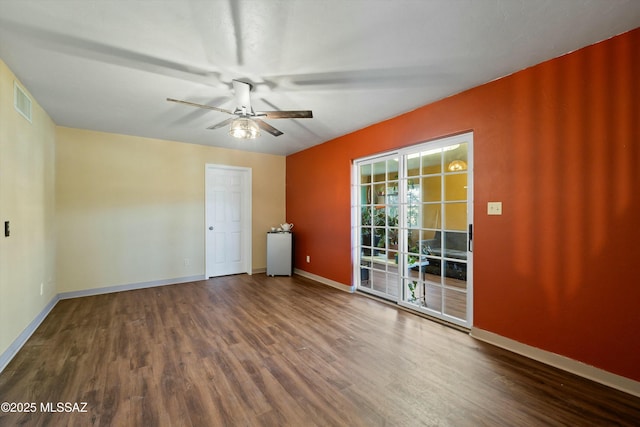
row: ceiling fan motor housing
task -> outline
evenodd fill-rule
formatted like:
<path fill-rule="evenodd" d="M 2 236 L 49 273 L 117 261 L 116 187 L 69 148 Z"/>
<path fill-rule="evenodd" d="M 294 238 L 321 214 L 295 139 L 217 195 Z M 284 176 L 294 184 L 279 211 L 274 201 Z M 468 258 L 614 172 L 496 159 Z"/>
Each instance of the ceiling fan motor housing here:
<path fill-rule="evenodd" d="M 312 111 L 308 110 L 288 111 L 261 111 L 256 113 L 251 106 L 250 93 L 253 86 L 249 83 L 236 80 L 232 80 L 236 102 L 236 108 L 232 111 L 217 107 L 169 98 L 166 99 L 169 101 L 238 116 L 236 119 L 228 119 L 215 125 L 209 127 L 206 129 L 216 129 L 230 124 L 229 135 L 236 138 L 243 139 L 254 139 L 260 135 L 260 129 L 276 137 L 282 135 L 282 132 L 259 118 L 264 117 L 270 119 L 297 118 L 313 118 Z"/>

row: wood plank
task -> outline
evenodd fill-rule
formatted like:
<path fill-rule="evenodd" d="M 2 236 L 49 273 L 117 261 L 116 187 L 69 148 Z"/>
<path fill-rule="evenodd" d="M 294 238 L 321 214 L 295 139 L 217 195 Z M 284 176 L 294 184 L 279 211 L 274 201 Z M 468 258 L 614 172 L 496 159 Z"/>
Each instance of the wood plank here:
<path fill-rule="evenodd" d="M 422 425 L 637 425 L 640 418 L 640 399 L 477 341 L 462 332 L 358 294 L 349 294 L 300 277 L 268 277 L 263 274 L 220 277 L 212 280 L 60 301 L 0 377 L 0 401 L 45 403 L 50 402 L 87 402 L 87 413 L 0 413 L 0 425 L 106 425 L 159 426 L 244 425 L 250 426 L 293 425 L 403 426 Z"/>

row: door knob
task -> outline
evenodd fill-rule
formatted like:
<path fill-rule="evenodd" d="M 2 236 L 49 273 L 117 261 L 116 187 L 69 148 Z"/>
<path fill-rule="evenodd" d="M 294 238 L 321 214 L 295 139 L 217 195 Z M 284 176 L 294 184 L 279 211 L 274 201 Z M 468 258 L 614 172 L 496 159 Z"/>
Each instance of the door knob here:
<path fill-rule="evenodd" d="M 209 226 L 209 230 L 213 230 L 215 228 L 213 226 Z"/>

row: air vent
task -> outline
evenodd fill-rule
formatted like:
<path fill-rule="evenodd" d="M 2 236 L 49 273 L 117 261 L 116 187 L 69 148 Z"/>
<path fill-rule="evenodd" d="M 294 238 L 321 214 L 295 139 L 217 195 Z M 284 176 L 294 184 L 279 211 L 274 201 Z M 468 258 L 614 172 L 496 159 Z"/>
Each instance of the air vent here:
<path fill-rule="evenodd" d="M 32 101 L 22 88 L 14 81 L 14 105 L 16 110 L 24 117 L 30 122 L 32 122 Z"/>

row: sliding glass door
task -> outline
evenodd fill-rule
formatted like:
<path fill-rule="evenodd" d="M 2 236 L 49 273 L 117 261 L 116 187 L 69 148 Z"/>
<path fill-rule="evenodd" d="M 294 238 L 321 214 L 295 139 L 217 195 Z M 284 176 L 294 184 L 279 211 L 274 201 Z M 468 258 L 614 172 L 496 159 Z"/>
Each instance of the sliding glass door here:
<path fill-rule="evenodd" d="M 470 327 L 472 319 L 472 193 L 472 134 L 465 134 L 411 147 L 381 156 L 356 161 L 354 170 L 357 187 L 354 192 L 356 242 L 354 254 L 356 259 L 354 276 L 358 289 L 391 300 L 408 307 L 462 326 Z"/>
<path fill-rule="evenodd" d="M 398 192 L 400 183 L 398 179 L 399 168 L 398 156 L 391 155 L 364 162 L 358 166 L 359 174 L 359 199 L 360 225 L 359 230 L 360 252 L 360 281 L 359 286 L 369 292 L 388 299 L 397 299 L 399 295 L 398 248 L 398 235 L 399 203 Z"/>

